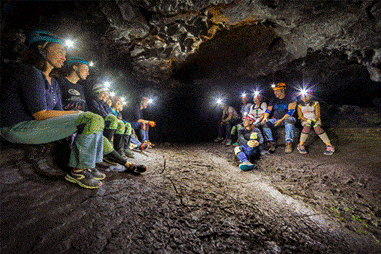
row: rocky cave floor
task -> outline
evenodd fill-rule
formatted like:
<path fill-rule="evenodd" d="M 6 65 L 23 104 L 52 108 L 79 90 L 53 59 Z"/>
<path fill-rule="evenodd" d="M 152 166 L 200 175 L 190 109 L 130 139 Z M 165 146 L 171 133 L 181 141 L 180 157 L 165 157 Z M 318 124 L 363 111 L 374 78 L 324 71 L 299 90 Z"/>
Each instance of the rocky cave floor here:
<path fill-rule="evenodd" d="M 309 146 L 310 154 L 302 155 L 295 150 L 291 155 L 285 155 L 283 147 L 278 147 L 274 154 L 264 155 L 256 163 L 258 168 L 249 172 L 240 171 L 234 159 L 233 148 L 214 143 L 188 144 L 163 143 L 143 154 L 136 153 L 134 161 L 139 161 L 149 166 L 149 171 L 139 176 L 116 172 L 108 172 L 102 186 L 97 190 L 87 190 L 65 181 L 63 170 L 53 169 L 54 165 L 47 160 L 19 159 L 23 156 L 34 157 L 33 152 L 44 154 L 44 150 L 36 148 L 9 148 L 2 151 L 0 170 L 1 204 L 1 253 L 381 253 L 381 173 L 380 142 L 340 142 L 337 152 L 332 156 L 323 156 L 324 146 L 319 139 Z"/>

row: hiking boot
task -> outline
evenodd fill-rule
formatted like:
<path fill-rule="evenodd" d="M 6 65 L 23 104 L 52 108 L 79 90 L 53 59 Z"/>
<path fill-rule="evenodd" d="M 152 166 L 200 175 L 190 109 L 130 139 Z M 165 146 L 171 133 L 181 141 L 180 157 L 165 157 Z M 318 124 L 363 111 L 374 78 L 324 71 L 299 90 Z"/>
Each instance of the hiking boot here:
<path fill-rule="evenodd" d="M 298 144 L 297 149 L 299 152 L 299 153 L 303 154 L 307 154 L 307 151 L 304 145 L 299 145 Z"/>
<path fill-rule="evenodd" d="M 217 143 L 218 142 L 220 142 L 224 140 L 224 138 L 222 137 L 218 137 L 213 141 Z"/>
<path fill-rule="evenodd" d="M 233 145 L 232 144 L 232 141 L 231 140 L 227 140 L 226 144 L 224 145 L 229 146 Z"/>
<path fill-rule="evenodd" d="M 288 142 L 290 141 L 286 142 L 286 146 L 285 151 L 286 154 L 292 153 L 293 149 L 292 151 L 292 142 Z"/>
<path fill-rule="evenodd" d="M 124 150 L 125 156 L 129 158 L 134 158 L 134 154 L 129 150 Z"/>
<path fill-rule="evenodd" d="M 335 152 L 335 148 L 331 145 L 327 145 L 326 149 L 324 153 L 324 155 L 331 155 Z"/>
<path fill-rule="evenodd" d="M 275 146 L 274 142 L 270 141 L 269 143 L 268 141 L 268 151 L 271 153 L 275 152 L 276 147 Z"/>
<path fill-rule="evenodd" d="M 84 188 L 93 189 L 99 188 L 102 184 L 102 182 L 95 179 L 91 172 L 87 169 L 79 170 L 81 169 L 73 169 L 70 173 L 65 176 L 65 179 L 70 182 L 75 183 Z"/>
<path fill-rule="evenodd" d="M 96 180 L 100 180 L 98 181 L 102 180 L 106 178 L 106 175 L 95 168 L 91 168 L 93 169 L 89 169 L 90 172 Z"/>
<path fill-rule="evenodd" d="M 246 161 L 242 163 L 239 165 L 239 168 L 243 171 L 248 171 L 254 169 L 255 165 L 254 167 L 254 164 L 253 164 L 248 161 Z"/>

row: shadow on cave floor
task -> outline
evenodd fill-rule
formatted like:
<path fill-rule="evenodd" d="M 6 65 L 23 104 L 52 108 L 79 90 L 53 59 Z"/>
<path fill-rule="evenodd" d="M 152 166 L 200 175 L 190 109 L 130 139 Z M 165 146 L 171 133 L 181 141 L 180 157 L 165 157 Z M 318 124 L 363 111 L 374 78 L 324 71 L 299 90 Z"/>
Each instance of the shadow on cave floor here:
<path fill-rule="evenodd" d="M 1 253 L 8 253 L 380 253 L 381 227 L 381 175 L 379 171 L 381 143 L 372 148 L 361 142 L 341 142 L 339 149 L 333 156 L 323 156 L 324 147 L 319 139 L 310 146 L 310 154 L 300 155 L 296 151 L 286 156 L 281 146 L 274 154 L 266 155 L 257 161 L 257 169 L 249 172 L 241 172 L 235 164 L 232 148 L 212 143 L 185 145 L 166 143 L 159 145 L 145 154 L 136 154 L 135 160 L 149 165 L 149 172 L 139 176 L 110 172 L 99 190 L 86 190 L 65 181 L 61 170 L 52 170 L 49 174 L 56 176 L 48 178 L 36 173 L 32 164 L 18 160 L 0 166 L 1 180 Z"/>

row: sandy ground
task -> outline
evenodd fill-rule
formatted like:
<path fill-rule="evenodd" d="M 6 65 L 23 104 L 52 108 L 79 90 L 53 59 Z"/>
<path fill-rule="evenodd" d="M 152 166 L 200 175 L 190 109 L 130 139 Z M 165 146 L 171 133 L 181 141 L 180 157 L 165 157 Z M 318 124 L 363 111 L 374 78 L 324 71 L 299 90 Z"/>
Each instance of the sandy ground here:
<path fill-rule="evenodd" d="M 0 164 L 1 182 L 1 253 L 381 253 L 381 183 L 379 146 L 375 147 L 362 143 L 341 142 L 339 149 L 333 156 L 323 156 L 324 146 L 317 140 L 309 149 L 310 154 L 302 155 L 295 151 L 289 155 L 284 154 L 283 147 L 278 147 L 276 153 L 263 156 L 256 162 L 257 168 L 249 172 L 240 171 L 234 159 L 233 148 L 213 143 L 183 145 L 166 143 L 157 146 L 145 154 L 137 154 L 134 160 L 149 165 L 149 172 L 138 176 L 117 172 L 108 172 L 103 184 L 98 190 L 87 190 L 65 181 L 61 170 L 56 170 L 50 161 L 14 160 L 10 155 L 18 151 L 3 151 L 2 155 L 8 158 Z"/>

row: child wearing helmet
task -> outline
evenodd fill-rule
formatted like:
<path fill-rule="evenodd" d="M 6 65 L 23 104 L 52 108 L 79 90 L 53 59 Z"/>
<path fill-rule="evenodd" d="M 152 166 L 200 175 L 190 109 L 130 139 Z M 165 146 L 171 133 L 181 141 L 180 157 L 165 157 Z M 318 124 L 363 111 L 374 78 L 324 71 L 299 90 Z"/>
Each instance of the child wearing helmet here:
<path fill-rule="evenodd" d="M 243 171 L 253 170 L 255 166 L 249 160 L 249 158 L 257 154 L 260 154 L 261 148 L 262 143 L 263 145 L 263 137 L 259 129 L 254 126 L 255 119 L 252 115 L 248 115 L 243 118 L 243 123 L 244 127 L 238 130 L 238 142 L 239 146 L 235 147 L 234 151 L 236 156 L 237 156 L 241 163 L 238 167 Z"/>
<path fill-rule="evenodd" d="M 298 147 L 297 145 L 297 150 L 302 154 L 306 154 L 307 152 L 304 144 L 307 139 L 312 127 L 315 132 L 322 140 L 326 145 L 326 149 L 323 155 L 331 155 L 335 152 L 335 148 L 332 145 L 327 135 L 321 126 L 320 109 L 320 105 L 318 101 L 312 101 L 312 90 L 310 89 L 305 91 L 302 91 L 301 96 L 301 102 L 297 108 L 298 116 L 301 121 L 303 128 L 300 137 L 300 141 Z"/>

